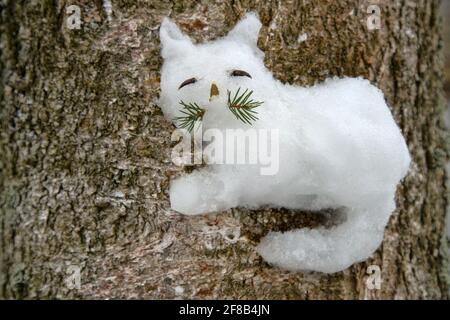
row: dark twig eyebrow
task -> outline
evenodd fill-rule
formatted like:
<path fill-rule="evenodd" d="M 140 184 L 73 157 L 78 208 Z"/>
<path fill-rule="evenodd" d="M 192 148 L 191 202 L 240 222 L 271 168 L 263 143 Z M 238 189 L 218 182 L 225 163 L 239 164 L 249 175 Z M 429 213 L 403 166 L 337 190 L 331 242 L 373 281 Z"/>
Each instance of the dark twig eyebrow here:
<path fill-rule="evenodd" d="M 252 78 L 250 74 L 245 71 L 241 70 L 234 70 L 231 72 L 231 76 L 246 76 L 250 78 Z"/>
<path fill-rule="evenodd" d="M 187 85 L 195 83 L 198 80 L 194 77 L 192 78 L 190 78 L 182 82 L 178 89 L 178 90 Z"/>

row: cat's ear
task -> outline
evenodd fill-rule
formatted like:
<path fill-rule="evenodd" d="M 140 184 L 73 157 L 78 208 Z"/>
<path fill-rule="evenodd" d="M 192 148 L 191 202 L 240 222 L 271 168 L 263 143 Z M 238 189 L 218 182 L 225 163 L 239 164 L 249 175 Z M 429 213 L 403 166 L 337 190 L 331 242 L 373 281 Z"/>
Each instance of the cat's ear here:
<path fill-rule="evenodd" d="M 244 18 L 236 24 L 236 26 L 228 33 L 227 38 L 244 43 L 248 45 L 253 48 L 257 48 L 257 42 L 260 29 L 262 25 L 256 13 L 252 12 L 246 14 Z"/>
<path fill-rule="evenodd" d="M 169 19 L 170 18 L 165 17 L 162 22 L 160 28 L 160 40 L 162 49 L 161 50 L 161 54 L 164 59 L 174 57 L 185 54 L 187 51 L 191 50 L 194 46 L 190 38 L 181 31 L 174 22 Z"/>

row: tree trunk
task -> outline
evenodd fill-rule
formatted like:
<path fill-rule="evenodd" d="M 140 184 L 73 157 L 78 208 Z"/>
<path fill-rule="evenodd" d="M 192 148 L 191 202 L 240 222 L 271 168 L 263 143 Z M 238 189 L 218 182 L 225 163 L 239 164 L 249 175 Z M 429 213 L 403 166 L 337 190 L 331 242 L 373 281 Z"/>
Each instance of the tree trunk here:
<path fill-rule="evenodd" d="M 448 155 L 443 120 L 442 61 L 438 1 L 361 1 L 357 0 L 312 2 L 308 1 L 143 1 L 107 0 L 35 1 L 0 0 L 1 27 L 1 109 L 0 284 L 0 298 L 266 298 L 273 299 L 448 298 L 446 271 L 445 211 L 446 207 L 445 166 Z M 383 244 L 369 260 L 335 274 L 288 272 L 266 265 L 254 250 L 258 240 L 270 230 L 284 230 L 327 223 L 329 215 L 268 209 L 255 211 L 235 209 L 215 215 L 190 217 L 180 215 L 171 210 L 168 195 L 169 180 L 185 170 L 171 163 L 171 133 L 175 127 L 164 119 L 157 105 L 160 62 L 158 27 L 164 15 L 172 17 L 183 30 L 198 41 L 213 39 L 224 34 L 249 10 L 257 10 L 263 24 L 258 44 L 266 55 L 266 66 L 282 81 L 308 86 L 331 76 L 364 76 L 381 88 L 407 141 L 413 160 L 410 172 L 398 189 L 396 210 L 386 230 Z M 372 3 L 380 7 L 381 27 L 369 31 L 367 7 Z M 375 275 L 366 273 L 369 265 L 379 266 L 381 273 L 381 287 L 367 285 Z M 80 7 L 80 29 L 76 29 L 76 11 L 66 11 L 71 4 Z"/>

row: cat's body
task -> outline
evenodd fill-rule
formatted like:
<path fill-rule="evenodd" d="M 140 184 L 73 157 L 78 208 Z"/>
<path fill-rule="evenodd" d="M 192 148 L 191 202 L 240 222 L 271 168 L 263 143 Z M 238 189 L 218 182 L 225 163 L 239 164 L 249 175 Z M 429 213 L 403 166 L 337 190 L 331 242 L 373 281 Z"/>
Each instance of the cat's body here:
<path fill-rule="evenodd" d="M 179 115 L 179 100 L 194 101 L 204 106 L 203 129 L 215 128 L 222 130 L 235 128 L 278 129 L 279 169 L 275 175 L 261 175 L 259 165 L 210 165 L 173 181 L 170 192 L 172 208 L 184 214 L 200 214 L 220 211 L 239 206 L 255 208 L 266 206 L 317 210 L 327 208 L 341 208 L 347 215 L 345 223 L 331 229 L 301 229 L 283 233 L 269 233 L 258 246 L 258 251 L 266 261 L 290 270 L 312 270 L 326 272 L 336 272 L 368 257 L 379 245 L 383 237 L 384 228 L 395 207 L 394 198 L 397 184 L 406 174 L 410 160 L 406 144 L 384 100 L 382 92 L 367 81 L 359 78 L 329 79 L 325 83 L 308 88 L 286 85 L 274 79 L 263 63 L 262 54 L 255 45 L 260 25 L 255 15 L 249 15 L 224 38 L 210 43 L 195 46 L 168 20 L 164 21 L 161 28 L 162 53 L 165 60 L 162 72 L 162 91 L 160 104 L 169 120 Z M 226 107 L 227 99 L 226 90 L 234 91 L 239 87 L 252 89 L 257 100 L 265 102 L 258 109 L 258 119 L 250 126 L 239 121 Z M 219 96 L 210 101 L 209 88 L 211 81 L 215 81 L 219 89 Z M 199 78 L 191 87 L 176 88 L 183 80 L 194 76 Z M 229 70 L 247 70 L 252 77 L 230 77 Z"/>

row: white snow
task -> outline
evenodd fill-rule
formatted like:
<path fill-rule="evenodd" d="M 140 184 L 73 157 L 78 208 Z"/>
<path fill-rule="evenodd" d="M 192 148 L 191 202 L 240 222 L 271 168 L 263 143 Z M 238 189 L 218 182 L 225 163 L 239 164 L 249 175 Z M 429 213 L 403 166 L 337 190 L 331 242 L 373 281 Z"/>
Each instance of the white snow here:
<path fill-rule="evenodd" d="M 181 286 L 176 286 L 174 289 L 176 294 L 180 295 L 184 293 L 184 288 Z"/>
<path fill-rule="evenodd" d="M 297 41 L 300 43 L 306 41 L 308 39 L 308 35 L 307 33 L 303 33 L 299 35 Z"/>
<path fill-rule="evenodd" d="M 255 14 L 248 14 L 226 37 L 208 43 L 194 44 L 167 17 L 162 23 L 160 33 L 164 63 L 162 68 L 160 105 L 168 120 L 180 115 L 179 101 L 195 102 L 206 110 L 202 123 L 204 131 L 213 128 L 221 130 L 233 128 L 279 129 L 279 171 L 274 175 L 260 175 L 259 165 L 211 165 L 171 181 L 170 198 L 172 209 L 188 215 L 222 211 L 235 207 L 257 208 L 263 206 L 318 210 L 331 207 L 343 210 L 348 218 L 344 223 L 331 229 L 297 229 L 285 233 L 271 232 L 261 241 L 256 250 L 269 263 L 292 271 L 311 270 L 331 273 L 345 269 L 354 263 L 368 258 L 381 243 L 385 227 L 395 207 L 394 197 L 397 185 L 408 171 L 410 156 L 404 139 L 386 103 L 382 92 L 366 80 L 359 78 L 329 79 L 321 84 L 306 88 L 282 84 L 264 67 L 263 54 L 256 45 L 261 24 Z M 256 100 L 265 102 L 257 108 L 259 119 L 250 126 L 239 121 L 227 108 L 227 90 L 236 91 L 238 87 L 252 89 Z M 209 102 L 211 81 L 217 82 L 220 96 Z M 253 77 L 231 77 L 230 70 L 244 70 Z M 198 81 L 178 90 L 181 82 L 194 76 Z"/>

